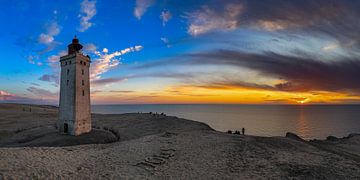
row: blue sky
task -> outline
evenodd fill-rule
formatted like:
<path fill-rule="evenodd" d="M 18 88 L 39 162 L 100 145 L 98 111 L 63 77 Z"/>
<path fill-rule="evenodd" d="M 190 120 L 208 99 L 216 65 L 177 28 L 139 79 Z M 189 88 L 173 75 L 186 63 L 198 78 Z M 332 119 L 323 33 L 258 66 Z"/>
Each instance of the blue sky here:
<path fill-rule="evenodd" d="M 59 70 L 58 61 L 61 55 L 65 55 L 66 48 L 75 34 L 84 46 L 83 53 L 91 55 L 93 62 L 91 68 L 92 100 L 93 104 L 122 103 L 288 103 L 299 102 L 328 103 L 359 103 L 359 83 L 357 79 L 359 62 L 359 19 L 359 3 L 352 1 L 280 1 L 212 0 L 208 1 L 144 0 L 120 1 L 89 0 L 61 1 L 50 2 L 42 0 L 26 1 L 17 0 L 13 1 L 1 1 L 0 14 L 0 23 L 2 27 L 0 35 L 0 55 L 2 62 L 0 69 L 0 101 L 9 102 L 29 102 L 57 104 L 59 87 Z"/>

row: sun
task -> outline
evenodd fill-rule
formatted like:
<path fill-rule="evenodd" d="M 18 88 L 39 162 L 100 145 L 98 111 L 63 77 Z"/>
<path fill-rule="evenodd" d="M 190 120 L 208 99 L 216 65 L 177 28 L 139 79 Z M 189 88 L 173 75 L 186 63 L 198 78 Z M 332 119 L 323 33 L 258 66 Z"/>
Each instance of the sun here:
<path fill-rule="evenodd" d="M 310 101 L 310 98 L 304 98 L 301 100 L 297 101 L 297 103 L 301 104 L 305 104 Z"/>

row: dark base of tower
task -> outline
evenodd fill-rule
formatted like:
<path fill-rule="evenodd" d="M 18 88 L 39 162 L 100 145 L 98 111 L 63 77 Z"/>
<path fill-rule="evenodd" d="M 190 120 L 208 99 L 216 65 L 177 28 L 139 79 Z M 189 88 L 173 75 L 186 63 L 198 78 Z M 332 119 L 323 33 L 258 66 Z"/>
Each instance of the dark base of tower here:
<path fill-rule="evenodd" d="M 85 144 L 101 144 L 110 143 L 118 141 L 118 137 L 110 131 L 98 129 L 92 129 L 91 132 L 79 135 L 80 136 L 72 136 L 65 134 L 60 134 L 57 129 L 53 126 L 42 126 L 44 127 L 39 127 L 26 130 L 16 133 L 10 137 L 8 137 L 6 142 L 0 142 L 0 147 L 50 147 L 69 146 Z"/>

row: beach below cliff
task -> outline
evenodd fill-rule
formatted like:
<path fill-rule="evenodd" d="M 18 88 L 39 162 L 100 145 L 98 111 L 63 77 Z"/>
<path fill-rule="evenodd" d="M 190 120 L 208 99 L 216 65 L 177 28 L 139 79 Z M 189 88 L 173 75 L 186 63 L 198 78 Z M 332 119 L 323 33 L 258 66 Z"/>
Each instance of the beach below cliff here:
<path fill-rule="evenodd" d="M 68 179 L 116 179 L 123 178 L 146 179 L 360 179 L 360 135 L 352 134 L 344 138 L 330 137 L 326 140 L 314 140 L 306 141 L 290 133 L 283 137 L 265 137 L 231 134 L 216 131 L 204 123 L 164 115 L 145 113 L 117 114 L 92 114 L 93 129 L 91 133 L 75 137 L 59 134 L 56 129 L 57 113 L 57 107 L 47 106 L 12 104 L 0 104 L 0 179 L 12 178 L 17 179 L 31 178 L 38 179 L 53 179 L 57 178 Z"/>

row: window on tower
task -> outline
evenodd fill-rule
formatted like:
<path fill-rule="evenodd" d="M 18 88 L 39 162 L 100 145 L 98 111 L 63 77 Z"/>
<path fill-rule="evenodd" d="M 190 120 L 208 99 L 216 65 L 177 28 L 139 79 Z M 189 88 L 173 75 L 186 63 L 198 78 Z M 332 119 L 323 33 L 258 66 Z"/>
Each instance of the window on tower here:
<path fill-rule="evenodd" d="M 69 75 L 70 70 L 68 68 L 67 71 L 67 75 Z"/>
<path fill-rule="evenodd" d="M 67 86 L 69 84 L 69 80 L 67 80 Z"/>
<path fill-rule="evenodd" d="M 85 67 L 86 66 L 86 62 L 84 62 Z"/>
<path fill-rule="evenodd" d="M 82 90 L 82 96 L 86 95 L 85 94 L 84 90 Z"/>
<path fill-rule="evenodd" d="M 82 75 L 84 75 L 84 70 L 82 68 Z"/>
<path fill-rule="evenodd" d="M 84 87 L 84 80 L 82 80 L 82 84 Z"/>

